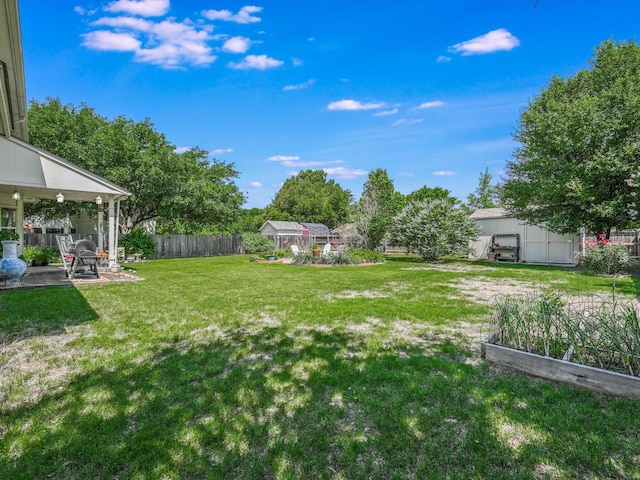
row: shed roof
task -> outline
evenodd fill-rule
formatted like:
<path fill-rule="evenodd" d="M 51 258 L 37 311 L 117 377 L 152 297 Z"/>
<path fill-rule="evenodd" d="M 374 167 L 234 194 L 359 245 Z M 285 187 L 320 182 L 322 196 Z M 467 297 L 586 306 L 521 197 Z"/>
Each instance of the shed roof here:
<path fill-rule="evenodd" d="M 511 217 L 504 208 L 500 207 L 490 208 L 479 209 L 473 212 L 470 216 L 470 218 L 476 220 L 481 219 L 485 219 L 506 218 Z"/>
<path fill-rule="evenodd" d="M 325 225 L 320 223 L 305 223 L 301 225 L 308 229 L 310 235 L 315 236 L 329 236 L 330 232 L 329 228 Z"/>
<path fill-rule="evenodd" d="M 266 225 L 268 224 L 276 230 L 279 231 L 285 230 L 290 231 L 298 231 L 302 234 L 303 229 L 302 225 L 298 224 L 297 222 L 285 221 L 280 221 L 268 220 L 260 227 L 260 231 Z"/>

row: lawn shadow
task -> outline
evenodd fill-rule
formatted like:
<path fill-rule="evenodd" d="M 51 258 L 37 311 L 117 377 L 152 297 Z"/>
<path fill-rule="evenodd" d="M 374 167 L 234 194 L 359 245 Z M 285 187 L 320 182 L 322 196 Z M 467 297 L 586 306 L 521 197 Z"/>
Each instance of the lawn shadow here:
<path fill-rule="evenodd" d="M 497 375 L 487 364 L 468 362 L 467 353 L 449 340 L 432 343 L 429 352 L 413 346 L 396 351 L 370 350 L 365 340 L 344 331 L 308 329 L 294 333 L 278 327 L 254 332 L 242 328 L 194 344 L 194 338 L 177 338 L 143 361 L 132 359 L 78 376 L 61 390 L 41 398 L 37 403 L 12 409 L 1 407 L 4 424 L 0 474 L 3 478 L 377 478 L 533 478 L 537 473 L 571 477 L 608 477 L 617 472 L 604 458 L 616 457 L 615 467 L 631 473 L 636 460 L 620 454 L 622 442 L 639 442 L 640 425 L 617 415 L 622 411 L 638 410 L 636 401 L 610 400 L 588 392 L 541 381 L 533 383 L 520 374 Z M 587 447 L 589 454 L 576 455 Z"/>
<path fill-rule="evenodd" d="M 98 319 L 97 314 L 78 290 L 72 286 L 54 286 L 34 289 L 17 289 L 0 291 L 0 344 L 13 342 L 40 335 L 55 335 L 64 332 L 64 327 Z"/>

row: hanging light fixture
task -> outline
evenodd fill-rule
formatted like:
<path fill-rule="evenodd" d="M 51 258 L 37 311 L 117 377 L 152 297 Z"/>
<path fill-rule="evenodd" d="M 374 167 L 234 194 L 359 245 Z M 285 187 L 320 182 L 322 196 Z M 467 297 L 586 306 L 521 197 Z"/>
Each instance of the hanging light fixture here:
<path fill-rule="evenodd" d="M 95 202 L 97 205 L 101 205 L 103 201 L 102 197 L 99 195 L 95 198 Z"/>
<path fill-rule="evenodd" d="M 58 203 L 63 203 L 64 201 L 64 195 L 60 192 L 56 195 L 56 199 Z"/>
<path fill-rule="evenodd" d="M 14 189 L 14 191 L 12 195 L 12 199 L 17 201 L 20 200 L 21 196 L 17 189 Z"/>

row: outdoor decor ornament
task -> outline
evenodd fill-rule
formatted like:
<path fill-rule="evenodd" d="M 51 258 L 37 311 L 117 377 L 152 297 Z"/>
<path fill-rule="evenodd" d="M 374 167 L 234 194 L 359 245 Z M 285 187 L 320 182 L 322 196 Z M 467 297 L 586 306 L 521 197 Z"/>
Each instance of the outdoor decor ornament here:
<path fill-rule="evenodd" d="M 12 240 L 2 241 L 3 249 L 3 257 L 0 261 L 0 280 L 18 280 L 24 275 L 27 269 L 27 265 L 25 261 L 17 257 L 17 249 L 18 241 Z"/>

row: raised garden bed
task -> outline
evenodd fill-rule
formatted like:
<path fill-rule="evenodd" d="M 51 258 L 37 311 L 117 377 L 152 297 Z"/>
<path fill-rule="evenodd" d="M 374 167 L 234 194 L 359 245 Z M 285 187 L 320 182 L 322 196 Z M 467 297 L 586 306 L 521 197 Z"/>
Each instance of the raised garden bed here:
<path fill-rule="evenodd" d="M 567 350 L 562 360 L 544 356 L 503 346 L 499 344 L 503 332 L 498 330 L 481 343 L 481 354 L 484 359 L 495 364 L 510 367 L 528 374 L 555 381 L 585 388 L 598 392 L 640 399 L 640 377 L 624 374 L 587 365 L 570 362 L 572 349 Z"/>

